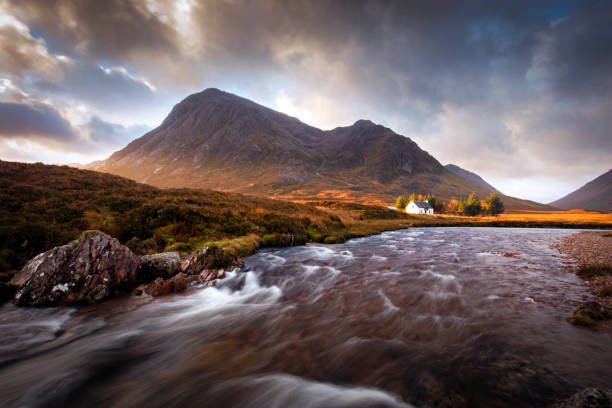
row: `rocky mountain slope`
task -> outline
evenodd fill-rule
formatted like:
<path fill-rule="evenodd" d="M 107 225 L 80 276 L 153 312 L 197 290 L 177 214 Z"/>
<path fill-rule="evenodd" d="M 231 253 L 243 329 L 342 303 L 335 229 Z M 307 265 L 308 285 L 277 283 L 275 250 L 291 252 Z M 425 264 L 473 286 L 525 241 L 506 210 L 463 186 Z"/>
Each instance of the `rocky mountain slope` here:
<path fill-rule="evenodd" d="M 484 197 L 490 190 L 473 184 L 446 169 L 433 157 L 408 138 L 397 134 L 390 129 L 365 120 L 358 121 L 352 125 L 324 131 L 305 124 L 296 119 L 243 98 L 215 89 L 208 89 L 199 93 L 191 95 L 175 106 L 161 125 L 112 155 L 106 160 L 92 164 L 90 169 L 116 174 L 159 187 L 179 187 L 202 188 L 261 195 L 292 200 L 336 199 L 383 204 L 390 204 L 398 194 L 409 192 L 431 193 L 444 200 L 474 192 Z M 547 207 L 540 204 L 507 197 L 506 207 L 512 209 L 543 209 Z"/>
<path fill-rule="evenodd" d="M 563 209 L 581 209 L 612 212 L 612 169 L 562 198 L 550 203 L 552 206 Z"/>
<path fill-rule="evenodd" d="M 500 192 L 497 189 L 488 183 L 481 177 L 477 174 L 470 171 L 464 169 L 456 165 L 452 164 L 448 164 L 443 167 L 451 172 L 460 176 L 464 179 L 470 183 L 481 187 L 489 191 L 494 192 Z"/>

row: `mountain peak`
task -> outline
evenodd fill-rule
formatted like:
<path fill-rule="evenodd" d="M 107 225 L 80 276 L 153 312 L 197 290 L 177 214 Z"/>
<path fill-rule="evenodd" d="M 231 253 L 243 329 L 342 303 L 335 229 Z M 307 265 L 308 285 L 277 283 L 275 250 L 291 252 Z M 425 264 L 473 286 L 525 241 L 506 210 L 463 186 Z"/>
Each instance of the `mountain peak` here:
<path fill-rule="evenodd" d="M 376 124 L 370 120 L 366 119 L 359 119 L 361 120 L 357 120 L 352 126 L 356 127 L 371 126 L 376 126 Z"/>
<path fill-rule="evenodd" d="M 304 124 L 297 119 L 236 95 L 214 88 L 209 88 L 187 97 L 175 106 L 162 124 L 97 165 L 95 169 L 126 176 L 141 182 L 163 187 L 190 187 L 218 189 L 290 199 L 347 199 L 383 203 L 406 191 L 434 193 L 442 200 L 474 191 L 484 194 L 485 190 L 445 170 L 440 163 L 411 140 L 382 125 L 363 119 L 353 124 L 326 131 Z"/>

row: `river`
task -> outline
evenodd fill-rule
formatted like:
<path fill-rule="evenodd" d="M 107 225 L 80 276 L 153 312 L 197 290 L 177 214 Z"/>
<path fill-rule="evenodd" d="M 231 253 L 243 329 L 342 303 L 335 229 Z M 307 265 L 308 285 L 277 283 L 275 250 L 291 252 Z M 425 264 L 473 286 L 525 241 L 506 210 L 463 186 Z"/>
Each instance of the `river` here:
<path fill-rule="evenodd" d="M 294 407 L 541 407 L 587 386 L 612 387 L 612 339 L 607 333 L 572 326 L 564 320 L 589 293 L 578 277 L 563 270 L 568 261 L 549 245 L 574 231 L 546 229 L 463 228 L 412 228 L 332 245 L 311 245 L 264 251 L 245 259 L 245 267 L 232 272 L 214 288 L 195 288 L 181 294 L 159 298 L 127 297 L 79 308 L 19 308 L 7 303 L 0 308 L 0 405 L 8 407 Z"/>

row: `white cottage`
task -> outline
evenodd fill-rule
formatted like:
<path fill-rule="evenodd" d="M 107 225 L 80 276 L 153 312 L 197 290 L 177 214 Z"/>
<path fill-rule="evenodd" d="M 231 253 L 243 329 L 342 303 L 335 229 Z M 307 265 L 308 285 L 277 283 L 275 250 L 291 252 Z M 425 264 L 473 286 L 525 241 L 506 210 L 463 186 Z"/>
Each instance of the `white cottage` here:
<path fill-rule="evenodd" d="M 434 212 L 433 208 L 432 207 L 428 202 L 424 201 L 411 201 L 407 206 L 406 208 L 406 212 L 412 214 L 433 214 Z"/>

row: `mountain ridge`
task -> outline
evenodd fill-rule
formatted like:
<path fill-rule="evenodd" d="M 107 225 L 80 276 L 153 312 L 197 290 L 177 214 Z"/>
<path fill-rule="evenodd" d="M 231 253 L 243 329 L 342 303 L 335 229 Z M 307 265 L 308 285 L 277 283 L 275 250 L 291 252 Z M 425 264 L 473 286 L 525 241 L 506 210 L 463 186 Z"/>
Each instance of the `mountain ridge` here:
<path fill-rule="evenodd" d="M 612 168 L 606 172 L 592 180 L 576 190 L 561 198 L 548 204 L 563 209 L 582 209 L 608 212 L 612 212 Z"/>
<path fill-rule="evenodd" d="M 443 166 L 448 170 L 460 176 L 472 184 L 477 185 L 492 192 L 502 193 L 501 192 L 483 179 L 482 177 L 475 173 L 468 170 L 462 168 L 454 164 L 448 164 Z"/>
<path fill-rule="evenodd" d="M 444 168 L 438 161 L 409 138 L 398 134 L 388 128 L 363 119 L 352 124 L 325 131 L 301 122 L 297 119 L 244 98 L 210 87 L 202 92 L 190 95 L 174 106 L 162 124 L 90 168 L 115 174 L 160 187 L 205 188 L 299 201 L 335 199 L 367 203 L 388 204 L 399 194 L 410 192 L 433 193 L 443 200 L 465 195 L 473 191 L 484 197 L 489 191 L 471 183 Z M 507 208 L 543 209 L 548 207 L 538 203 L 507 197 Z"/>

